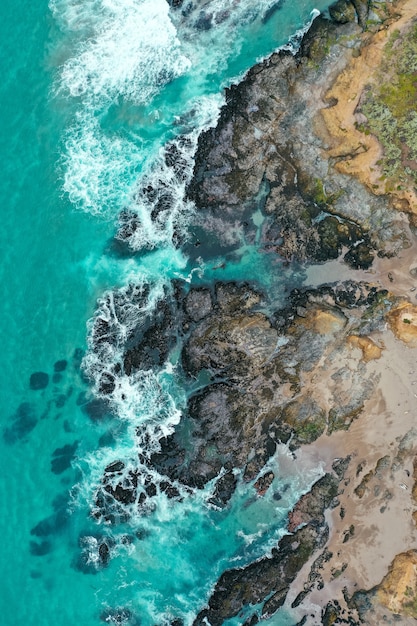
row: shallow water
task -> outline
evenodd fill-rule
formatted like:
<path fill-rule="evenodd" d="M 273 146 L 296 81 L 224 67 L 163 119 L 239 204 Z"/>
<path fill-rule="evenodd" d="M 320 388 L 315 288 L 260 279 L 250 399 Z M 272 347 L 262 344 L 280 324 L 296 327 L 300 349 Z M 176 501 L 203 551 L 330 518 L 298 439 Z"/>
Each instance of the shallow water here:
<path fill-rule="evenodd" d="M 182 252 L 171 247 L 173 229 L 186 226 L 191 207 L 182 201 L 184 186 L 164 166 L 161 148 L 180 134 L 187 134 L 186 167 L 191 174 L 193 152 L 200 130 L 214 122 L 223 99 L 222 89 L 309 22 L 311 9 L 324 10 L 328 2 L 283 2 L 267 21 L 262 19 L 275 3 L 270 0 L 260 2 L 215 0 L 203 3 L 212 25 L 197 10 L 183 17 L 163 0 L 61 0 L 15 3 L 2 1 L 0 27 L 4 53 L 1 90 L 0 147 L 2 153 L 1 306 L 2 435 L 0 439 L 2 510 L 2 591 L 0 595 L 0 615 L 5 626 L 94 625 L 107 608 L 128 607 L 143 625 L 160 624 L 181 616 L 187 624 L 204 604 L 217 577 L 225 568 L 248 562 L 270 548 L 280 535 L 287 511 L 319 471 L 282 470 L 274 490 L 290 484 L 279 505 L 267 498 L 247 504 L 247 493 L 238 491 L 226 512 L 206 508 L 204 494 L 194 493 L 174 505 L 161 495 L 154 513 L 113 528 L 95 522 L 90 515 L 94 490 L 105 466 L 117 457 L 129 462 L 137 453 L 136 425 L 158 436 L 176 426 L 186 395 L 175 372 L 175 359 L 163 373 L 120 384 L 126 398 L 116 397 L 112 415 L 103 415 L 79 366 L 88 348 L 88 321 L 94 314 L 97 300 L 107 290 L 131 283 L 153 285 L 156 300 L 173 277 L 188 278 L 192 270 Z M 131 206 L 141 184 L 164 177 L 175 201 L 168 219 L 154 224 L 147 203 L 137 206 L 145 226 L 136 247 L 148 246 L 148 252 L 127 258 L 113 254 L 110 244 L 119 210 Z M 266 287 L 279 299 L 282 281 L 274 260 L 242 242 L 241 254 L 221 268 L 221 258 L 200 266 L 200 280 L 264 277 Z M 97 547 L 102 536 L 110 537 L 112 559 L 107 569 L 96 568 Z M 283 614 L 272 623 L 291 624 Z M 90 350 L 84 364 L 93 358 Z"/>

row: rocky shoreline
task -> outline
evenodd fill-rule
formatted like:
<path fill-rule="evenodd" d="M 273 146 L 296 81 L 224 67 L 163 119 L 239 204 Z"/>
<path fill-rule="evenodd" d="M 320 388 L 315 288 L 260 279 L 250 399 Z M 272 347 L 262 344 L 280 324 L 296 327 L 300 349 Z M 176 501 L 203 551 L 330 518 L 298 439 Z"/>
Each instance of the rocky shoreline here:
<path fill-rule="evenodd" d="M 111 401 L 118 375 L 132 376 L 140 369 L 161 369 L 171 349 L 177 349 L 183 382 L 190 390 L 181 424 L 149 458 L 139 457 L 137 470 L 125 476 L 123 462 L 116 458 L 106 469 L 96 499 L 94 517 L 111 524 L 128 519 L 132 505 L 145 513 L 152 505 L 152 498 L 162 492 L 176 500 L 215 481 L 209 504 L 219 508 L 227 506 L 240 476 L 260 498 L 269 491 L 274 477 L 267 464 L 281 442 L 293 452 L 307 454 L 324 464 L 327 472 L 298 503 L 289 516 L 287 532 L 269 556 L 222 574 L 195 623 L 217 626 L 252 605 L 248 626 L 270 616 L 283 606 L 292 611 L 299 624 L 349 624 L 412 623 L 417 616 L 416 454 L 417 432 L 414 428 L 414 362 L 417 356 L 417 307 L 412 303 L 417 266 L 413 190 L 382 190 L 371 169 L 384 150 L 373 135 L 353 136 L 340 111 L 357 121 L 357 107 L 371 73 L 361 72 L 376 45 L 379 51 L 371 70 L 383 59 L 382 39 L 388 40 L 396 24 L 415 18 L 414 2 L 374 2 L 339 0 L 326 15 L 315 20 L 295 56 L 283 50 L 251 69 L 242 82 L 229 90 L 217 126 L 201 135 L 187 195 L 196 207 L 186 249 L 191 263 L 221 256 L 226 261 L 236 258 L 242 243 L 281 260 L 284 271 L 302 263 L 308 277 L 293 287 L 279 307 L 260 284 L 220 280 L 196 285 L 176 281 L 155 309 L 121 341 L 116 325 L 99 312 L 92 328 L 92 342 L 97 353 L 114 344 L 121 348 L 121 360 L 95 380 L 98 394 Z M 114 309 L 128 301 L 139 307 L 148 294 L 133 286 L 112 295 Z M 346 87 L 346 76 L 350 76 L 354 95 Z M 155 481 L 155 468 L 163 480 Z"/>

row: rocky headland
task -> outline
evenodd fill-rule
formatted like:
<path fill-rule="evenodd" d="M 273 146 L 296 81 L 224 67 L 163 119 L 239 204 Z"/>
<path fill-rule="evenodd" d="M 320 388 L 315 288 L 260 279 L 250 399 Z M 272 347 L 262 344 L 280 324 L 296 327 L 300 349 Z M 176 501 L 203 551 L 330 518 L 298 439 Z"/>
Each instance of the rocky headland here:
<path fill-rule="evenodd" d="M 190 260 L 235 259 L 242 242 L 282 261 L 283 273 L 301 265 L 305 271 L 299 284 L 289 283 L 285 300 L 278 304 L 262 284 L 221 280 L 199 284 L 175 282 L 166 298 L 122 339 L 110 318 L 97 314 L 91 336 L 98 353 L 111 344 L 121 348 L 120 361 L 97 377 L 96 389 L 111 402 L 118 374 L 133 376 L 138 369 L 161 368 L 171 350 L 179 352 L 178 364 L 188 395 L 181 423 L 149 458 L 139 457 L 138 470 L 125 475 L 123 462 L 117 459 L 107 467 L 96 496 L 95 516 L 111 524 L 128 517 L 133 506 L 145 512 L 160 491 L 176 500 L 215 481 L 209 505 L 226 508 L 239 480 L 247 482 L 255 497 L 266 497 L 274 478 L 267 462 L 284 443 L 300 463 L 307 457 L 324 466 L 325 474 L 299 501 L 289 515 L 287 532 L 268 556 L 222 574 L 194 623 L 217 626 L 251 606 L 254 611 L 244 624 L 255 624 L 284 606 L 299 624 L 350 624 L 413 623 L 417 615 L 417 434 L 415 405 L 417 396 L 417 308 L 415 301 L 417 266 L 415 161 L 414 128 L 417 89 L 416 0 L 390 2 L 339 0 L 326 15 L 316 19 L 295 55 L 283 50 L 251 69 L 241 83 L 229 89 L 217 126 L 201 135 L 187 197 L 196 205 L 186 248 Z M 139 308 L 148 295 L 134 287 L 112 294 L 113 310 L 129 301 Z M 154 468 L 163 479 L 156 482 Z"/>

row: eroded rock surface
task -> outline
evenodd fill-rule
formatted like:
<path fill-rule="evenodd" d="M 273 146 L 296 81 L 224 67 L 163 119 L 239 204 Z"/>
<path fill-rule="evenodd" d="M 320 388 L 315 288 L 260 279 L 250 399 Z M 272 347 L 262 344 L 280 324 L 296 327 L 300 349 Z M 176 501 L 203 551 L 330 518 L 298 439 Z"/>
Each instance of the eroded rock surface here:
<path fill-rule="evenodd" d="M 124 522 L 132 511 L 148 512 L 156 495 L 164 493 L 173 500 L 214 483 L 208 504 L 220 508 L 227 506 L 239 480 L 254 481 L 255 498 L 266 494 L 274 476 L 263 468 L 282 441 L 292 450 L 316 440 L 320 435 L 350 428 L 371 395 L 377 380 L 369 374 L 371 362 L 381 357 L 385 348 L 378 334 L 388 323 L 401 340 L 414 342 L 415 309 L 378 286 L 350 279 L 309 289 L 298 286 L 278 307 L 258 284 L 216 281 L 212 284 L 175 284 L 156 298 L 157 306 L 149 306 L 150 289 L 132 285 L 106 297 L 93 324 L 92 335 L 98 357 L 95 378 L 97 392 L 111 404 L 121 375 L 131 380 L 144 369 L 159 372 L 172 354 L 178 354 L 177 367 L 188 392 L 181 421 L 173 433 L 160 439 L 160 449 L 148 457 L 138 452 L 138 467 L 128 468 L 117 458 L 106 469 L 96 495 L 96 517 L 109 523 Z M 355 180 L 338 172 L 322 153 L 323 142 L 314 132 L 317 111 L 337 103 L 324 100 L 325 87 L 361 49 L 359 34 L 368 17 L 369 2 L 340 0 L 330 9 L 331 20 L 317 18 L 296 56 L 283 51 L 252 69 L 241 84 L 230 89 L 217 126 L 200 136 L 193 177 L 187 192 L 197 209 L 187 250 L 192 262 L 200 255 L 204 260 L 235 251 L 244 243 L 275 253 L 286 262 L 321 263 L 339 257 L 352 269 L 369 269 L 376 258 L 393 257 L 409 244 L 407 231 L 385 197 L 377 197 Z M 303 565 L 314 556 L 308 584 L 291 606 L 297 607 L 320 579 L 320 568 L 332 557 L 326 547 L 329 531 L 324 511 L 336 505 L 344 468 L 339 467 L 326 475 L 297 504 L 290 515 L 288 531 L 268 558 L 264 557 L 246 567 L 224 572 L 195 624 L 221 624 L 246 606 L 263 602 L 262 617 L 272 614 L 284 604 L 290 587 Z M 343 608 L 336 598 L 322 607 L 322 624 L 365 616 L 374 590 L 345 598 Z M 153 218 L 162 223 L 172 199 L 151 187 L 141 190 L 153 207 Z M 121 217 L 120 239 L 131 242 L 142 228 L 136 214 Z M 382 465 L 377 463 L 358 480 L 357 500 L 361 500 Z M 175 169 L 175 175 L 184 182 L 181 151 L 166 153 L 166 165 Z M 118 358 L 110 368 L 99 367 L 109 351 L 117 349 Z M 341 540 L 351 541 L 354 533 L 350 526 Z M 348 566 L 344 563 L 332 574 L 335 580 Z M 261 615 L 252 615 L 247 623 L 256 623 Z M 211 16 L 199 25 L 208 29 Z M 347 618 L 348 600 L 353 610 Z M 140 321 L 130 324 L 138 313 Z"/>

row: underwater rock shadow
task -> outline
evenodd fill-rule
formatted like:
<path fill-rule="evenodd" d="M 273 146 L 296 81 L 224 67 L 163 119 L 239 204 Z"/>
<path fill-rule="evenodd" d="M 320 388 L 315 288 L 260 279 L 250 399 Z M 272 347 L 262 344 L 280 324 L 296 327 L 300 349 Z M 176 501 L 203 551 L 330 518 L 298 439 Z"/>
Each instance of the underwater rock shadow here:
<path fill-rule="evenodd" d="M 3 429 L 3 438 L 6 443 L 10 445 L 14 444 L 21 440 L 33 430 L 38 422 L 33 405 L 28 402 L 22 402 L 19 406 L 14 414 L 10 417 L 11 425 Z"/>

